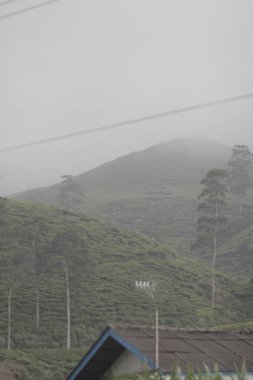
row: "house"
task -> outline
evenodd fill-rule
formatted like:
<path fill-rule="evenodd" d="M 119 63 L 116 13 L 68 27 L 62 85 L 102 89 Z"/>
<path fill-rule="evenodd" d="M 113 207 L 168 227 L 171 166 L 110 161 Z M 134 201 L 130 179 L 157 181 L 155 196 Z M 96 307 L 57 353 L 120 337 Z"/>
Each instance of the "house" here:
<path fill-rule="evenodd" d="M 223 374 L 234 375 L 236 366 L 240 369 L 244 360 L 249 374 L 253 379 L 253 331 L 233 331 L 195 330 L 175 329 L 163 327 L 159 329 L 159 368 L 165 373 L 169 373 L 174 365 L 178 365 L 185 372 L 189 363 L 196 369 L 203 368 L 204 362 L 212 371 L 216 363 L 220 370 Z M 95 343 L 76 367 L 68 376 L 66 380 L 112 380 L 112 373 L 119 375 L 143 371 L 145 367 L 155 370 L 155 329 L 148 327 L 108 327 L 101 335 Z"/>

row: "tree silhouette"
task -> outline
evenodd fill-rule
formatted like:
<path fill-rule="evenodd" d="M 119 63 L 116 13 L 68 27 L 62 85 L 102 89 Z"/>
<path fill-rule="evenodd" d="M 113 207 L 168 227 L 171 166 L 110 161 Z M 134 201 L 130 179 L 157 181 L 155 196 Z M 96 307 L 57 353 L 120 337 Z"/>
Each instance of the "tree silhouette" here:
<path fill-rule="evenodd" d="M 57 197 L 58 199 L 58 204 L 60 207 L 65 209 L 71 212 L 78 211 L 82 205 L 83 204 L 84 196 L 82 186 L 75 181 L 72 175 L 64 175 L 60 177 L 63 179 L 63 180 L 59 188 L 59 192 Z"/>
<path fill-rule="evenodd" d="M 53 251 L 54 255 L 51 261 L 51 265 L 58 268 L 60 264 L 63 270 L 64 278 L 64 285 L 66 297 L 66 333 L 66 348 L 70 350 L 71 342 L 71 287 L 75 282 L 78 283 L 80 278 L 80 271 L 84 264 L 87 266 L 91 264 L 92 258 L 89 250 L 86 243 L 85 239 L 78 235 L 77 231 L 70 229 L 66 230 L 62 229 L 54 237 L 51 244 L 51 250 Z M 78 263 L 75 258 L 77 252 L 82 253 L 82 257 L 80 260 L 80 255 L 78 255 Z"/>
<path fill-rule="evenodd" d="M 250 170 L 252 166 L 252 154 L 247 146 L 243 145 L 234 145 L 231 157 L 227 164 L 227 182 L 231 192 L 238 197 L 239 205 L 239 210 L 240 216 L 242 213 L 242 200 L 251 184 L 250 174 Z"/>
<path fill-rule="evenodd" d="M 227 231 L 228 224 L 224 214 L 226 190 L 225 186 L 226 172 L 225 170 L 218 169 L 214 169 L 207 172 L 206 176 L 201 181 L 201 183 L 204 187 L 198 197 L 200 201 L 198 208 L 199 216 L 197 227 L 197 238 L 196 247 L 204 249 L 204 247 L 212 250 L 211 272 L 212 284 L 212 300 L 211 305 L 214 314 L 215 302 L 215 265 L 217 253 L 218 240 L 223 236 L 225 231 Z"/>
<path fill-rule="evenodd" d="M 21 249 L 19 243 L 10 237 L 6 237 L 1 239 L 0 264 L 0 282 L 3 289 L 5 289 L 7 298 L 7 318 L 8 322 L 7 333 L 7 349 L 10 350 L 11 349 L 12 315 L 12 300 L 13 294 L 18 285 L 22 282 L 23 276 L 25 272 L 29 257 L 28 252 Z"/>

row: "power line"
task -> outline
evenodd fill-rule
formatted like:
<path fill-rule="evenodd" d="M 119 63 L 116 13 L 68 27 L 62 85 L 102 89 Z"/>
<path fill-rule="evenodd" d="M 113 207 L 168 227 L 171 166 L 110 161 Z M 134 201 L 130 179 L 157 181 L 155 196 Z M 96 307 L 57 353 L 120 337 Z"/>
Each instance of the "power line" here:
<path fill-rule="evenodd" d="M 4 1 L 0 3 L 0 7 L 3 6 L 7 5 L 14 2 L 21 1 L 19 0 L 7 0 L 5 1 Z"/>
<path fill-rule="evenodd" d="M 5 14 L 5 15 L 0 16 L 0 21 L 6 19 L 11 18 L 18 15 L 34 10 L 42 7 L 50 5 L 56 2 L 63 1 L 61 0 L 49 0 L 42 3 L 37 4 L 32 6 L 21 9 L 20 10 Z M 10 2 L 12 1 L 16 1 L 14 0 L 10 0 Z M 2 4 L 4 4 L 3 2 Z"/>
<path fill-rule="evenodd" d="M 132 124 L 140 123 L 177 114 L 184 113 L 196 110 L 215 106 L 227 103 L 231 103 L 237 101 L 248 99 L 253 97 L 253 93 L 249 93 L 244 95 L 213 101 L 192 106 L 177 109 L 168 111 L 161 113 L 154 114 L 142 117 L 121 122 L 119 122 L 99 127 L 91 129 L 83 130 L 75 132 L 44 139 L 38 140 L 31 142 L 26 143 L 12 146 L 5 148 L 0 149 L 0 153 L 11 151 L 33 146 L 44 144 L 51 142 L 65 139 L 72 138 L 82 135 L 90 134 L 98 132 L 116 128 L 126 126 Z"/>

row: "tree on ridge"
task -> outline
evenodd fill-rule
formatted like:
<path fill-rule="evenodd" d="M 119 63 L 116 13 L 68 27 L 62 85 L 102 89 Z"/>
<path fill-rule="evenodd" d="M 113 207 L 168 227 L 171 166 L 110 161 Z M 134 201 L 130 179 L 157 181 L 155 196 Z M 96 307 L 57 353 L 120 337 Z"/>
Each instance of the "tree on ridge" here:
<path fill-rule="evenodd" d="M 71 212 L 79 211 L 78 210 L 83 202 L 84 196 L 82 188 L 82 186 L 75 181 L 72 175 L 62 175 L 61 177 L 63 181 L 61 183 L 59 190 L 58 197 L 57 195 L 58 201 L 58 205 L 63 208 Z"/>
<path fill-rule="evenodd" d="M 204 187 L 198 197 L 200 201 L 198 208 L 199 216 L 197 227 L 197 238 L 196 247 L 201 248 L 205 247 L 212 251 L 211 272 L 212 291 L 211 302 L 212 311 L 214 316 L 216 287 L 215 280 L 215 266 L 217 253 L 218 241 L 224 234 L 228 226 L 227 220 L 224 214 L 224 209 L 226 205 L 225 199 L 226 195 L 225 178 L 226 180 L 226 171 L 222 169 L 212 169 L 206 173 L 206 176 L 201 181 L 201 183 Z"/>
<path fill-rule="evenodd" d="M 232 193 L 238 197 L 239 206 L 239 210 L 240 216 L 242 213 L 242 200 L 251 184 L 250 174 L 250 170 L 252 166 L 252 154 L 247 146 L 243 145 L 234 145 L 232 150 L 232 154 L 230 159 L 227 164 L 227 181 L 229 188 Z"/>

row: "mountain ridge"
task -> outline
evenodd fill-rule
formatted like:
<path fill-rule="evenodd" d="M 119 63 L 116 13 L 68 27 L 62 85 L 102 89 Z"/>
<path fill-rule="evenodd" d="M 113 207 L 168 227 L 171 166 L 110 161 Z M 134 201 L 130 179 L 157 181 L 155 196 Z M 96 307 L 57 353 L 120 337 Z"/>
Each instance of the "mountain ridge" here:
<path fill-rule="evenodd" d="M 230 153 L 230 148 L 218 143 L 207 140 L 185 139 L 177 139 L 149 147 L 142 151 L 132 153 L 102 165 L 87 172 L 74 177 L 75 182 L 82 186 L 85 195 L 82 210 L 100 219 L 113 222 L 125 228 L 144 233 L 160 241 L 170 245 L 183 254 L 188 254 L 195 230 L 197 201 L 197 196 L 201 188 L 200 181 L 205 172 L 211 168 L 225 165 Z M 61 184 L 59 183 L 54 186 L 30 191 L 15 195 L 19 199 L 42 203 L 57 204 L 57 198 Z"/>

